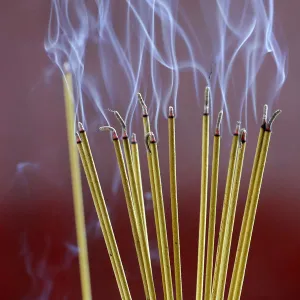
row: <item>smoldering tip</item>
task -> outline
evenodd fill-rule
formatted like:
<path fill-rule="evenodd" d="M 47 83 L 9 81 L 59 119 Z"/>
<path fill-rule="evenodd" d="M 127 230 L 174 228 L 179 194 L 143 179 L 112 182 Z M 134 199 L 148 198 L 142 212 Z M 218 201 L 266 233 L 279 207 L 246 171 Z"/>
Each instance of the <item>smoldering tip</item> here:
<path fill-rule="evenodd" d="M 149 132 L 145 134 L 145 136 L 144 140 L 146 148 L 149 153 L 151 153 L 150 144 L 150 136 L 153 135 L 153 132 Z"/>
<path fill-rule="evenodd" d="M 276 118 L 281 114 L 282 110 L 279 109 L 275 111 L 269 120 L 266 127 L 266 130 L 271 131 L 272 127 L 273 124 Z"/>
<path fill-rule="evenodd" d="M 115 128 L 114 128 L 110 126 L 103 126 L 98 128 L 100 129 L 98 130 L 103 131 L 110 131 L 112 134 L 112 138 L 114 139 L 118 139 L 118 136 L 116 131 Z"/>
<path fill-rule="evenodd" d="M 137 142 L 137 138 L 135 133 L 132 133 L 131 138 L 131 142 L 132 144 L 136 144 Z"/>
<path fill-rule="evenodd" d="M 78 130 L 81 132 L 85 132 L 85 127 L 84 129 L 83 123 L 79 122 L 78 123 Z"/>
<path fill-rule="evenodd" d="M 148 111 L 147 106 L 145 103 L 141 93 L 137 93 L 138 100 L 140 104 L 142 107 L 143 115 L 148 115 Z"/>
<path fill-rule="evenodd" d="M 241 121 L 237 121 L 234 133 L 234 135 L 238 135 L 240 131 L 241 125 Z"/>
<path fill-rule="evenodd" d="M 120 112 L 110 109 L 108 109 L 109 111 L 114 113 L 115 116 L 121 125 L 123 129 L 127 129 L 125 128 L 127 127 L 125 122 L 124 120 L 119 113 Z"/>
<path fill-rule="evenodd" d="M 216 121 L 216 126 L 215 135 L 220 135 L 221 124 L 223 117 L 223 110 L 221 110 L 218 115 L 217 122 Z"/>
<path fill-rule="evenodd" d="M 240 141 L 242 144 L 246 142 L 247 138 L 247 132 L 245 128 L 244 128 L 240 130 Z"/>
<path fill-rule="evenodd" d="M 69 63 L 70 62 L 64 62 L 63 65 L 63 70 L 66 74 L 67 73 L 71 72 L 71 67 Z"/>
<path fill-rule="evenodd" d="M 171 106 L 169 106 L 169 113 L 168 117 L 170 118 L 174 118 L 175 117 L 174 108 Z"/>
<path fill-rule="evenodd" d="M 76 143 L 79 144 L 82 142 L 80 136 L 78 132 L 76 132 Z"/>
<path fill-rule="evenodd" d="M 262 122 L 264 126 L 267 122 L 268 112 L 268 106 L 266 103 L 263 108 L 263 113 Z"/>
<path fill-rule="evenodd" d="M 204 114 L 209 114 L 209 106 L 211 93 L 210 92 L 210 87 L 208 86 L 205 87 L 204 98 Z"/>

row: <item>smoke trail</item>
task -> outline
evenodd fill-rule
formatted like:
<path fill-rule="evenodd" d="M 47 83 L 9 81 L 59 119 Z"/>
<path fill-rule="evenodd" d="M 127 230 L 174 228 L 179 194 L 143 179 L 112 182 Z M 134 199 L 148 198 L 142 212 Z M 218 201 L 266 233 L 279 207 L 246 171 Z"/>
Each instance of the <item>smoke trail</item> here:
<path fill-rule="evenodd" d="M 177 98 L 181 87 L 180 80 L 187 73 L 191 73 L 193 80 L 189 89 L 193 91 L 195 99 L 199 104 L 203 93 L 199 93 L 199 85 L 210 84 L 214 97 L 219 97 L 226 114 L 228 126 L 230 128 L 230 113 L 234 105 L 240 107 L 240 118 L 248 115 L 250 106 L 255 118 L 257 99 L 262 97 L 271 105 L 275 101 L 286 78 L 286 63 L 287 51 L 279 44 L 274 31 L 274 1 L 226 0 L 209 1 L 203 0 L 185 7 L 176 0 L 136 0 L 116 1 L 52 0 L 48 32 L 45 44 L 45 49 L 54 63 L 61 69 L 64 61 L 69 61 L 75 78 L 75 91 L 77 102 L 77 115 L 87 126 L 85 106 L 89 99 L 94 105 L 99 123 L 108 121 L 104 107 L 111 107 L 119 110 L 126 117 L 126 121 L 130 129 L 135 110 L 137 106 L 136 93 L 141 90 L 147 100 L 151 115 L 157 130 L 158 117 L 162 110 L 165 115 L 168 104 L 179 105 L 185 100 Z M 273 70 L 269 73 L 268 84 L 264 86 L 265 93 L 259 93 L 257 79 L 263 67 Z M 213 61 L 214 69 L 211 80 L 209 78 L 210 66 Z M 191 12 L 196 12 L 195 16 L 190 16 Z"/>

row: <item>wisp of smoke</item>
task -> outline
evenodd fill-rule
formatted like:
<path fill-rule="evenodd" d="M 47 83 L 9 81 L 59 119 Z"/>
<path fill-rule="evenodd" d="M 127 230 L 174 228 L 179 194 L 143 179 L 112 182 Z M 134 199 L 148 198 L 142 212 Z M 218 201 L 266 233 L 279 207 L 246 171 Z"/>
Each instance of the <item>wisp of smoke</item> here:
<path fill-rule="evenodd" d="M 287 52 L 275 36 L 274 19 L 274 1 L 229 0 L 203 1 L 183 4 L 176 0 L 133 0 L 121 1 L 52 0 L 50 18 L 47 36 L 45 43 L 45 49 L 52 61 L 61 69 L 65 60 L 70 63 L 74 77 L 74 85 L 77 104 L 77 117 L 87 125 L 86 108 L 88 101 L 93 104 L 100 122 L 108 122 L 109 115 L 104 108 L 110 107 L 117 108 L 126 116 L 126 122 L 130 129 L 135 109 L 137 105 L 136 95 L 138 91 L 142 92 L 149 107 L 152 119 L 157 132 L 159 111 L 166 114 L 168 105 L 173 105 L 177 111 L 184 99 L 177 96 L 183 87 L 180 79 L 192 78 L 188 90 L 194 94 L 195 100 L 199 103 L 202 94 L 199 86 L 205 84 L 211 85 L 213 96 L 219 95 L 230 129 L 230 107 L 234 105 L 240 107 L 240 117 L 246 118 L 250 106 L 255 118 L 257 98 L 262 97 L 270 106 L 275 101 L 286 78 L 286 64 Z M 267 68 L 269 77 L 264 87 L 264 92 L 260 97 L 256 79 L 263 67 Z M 227 100 L 230 89 L 234 92 L 234 99 Z"/>

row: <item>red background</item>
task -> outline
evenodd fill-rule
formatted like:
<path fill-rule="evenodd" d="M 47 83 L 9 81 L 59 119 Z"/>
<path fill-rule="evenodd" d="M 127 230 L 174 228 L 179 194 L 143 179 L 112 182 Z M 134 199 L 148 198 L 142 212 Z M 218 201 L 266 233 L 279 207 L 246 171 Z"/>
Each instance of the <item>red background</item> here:
<path fill-rule="evenodd" d="M 77 258 L 66 248 L 66 244 L 75 244 L 74 223 L 69 171 L 61 81 L 58 73 L 51 77 L 47 75 L 52 66 L 44 51 L 43 44 L 48 22 L 50 3 L 46 1 L 2 1 L 0 8 L 1 72 L 0 92 L 1 106 L 0 114 L 1 120 L 0 134 L 2 154 L 0 158 L 1 171 L 0 176 L 0 233 L 1 239 L 0 274 L 1 299 L 81 299 Z M 299 2 L 292 0 L 284 3 L 276 3 L 275 19 L 282 25 L 289 51 L 289 68 L 288 77 L 276 106 L 282 108 L 284 112 L 275 124 L 260 200 L 248 263 L 242 299 L 297 299 L 299 294 L 300 242 L 299 232 L 300 228 L 299 146 L 299 108 L 298 94 L 300 45 L 298 37 L 299 17 Z M 183 288 L 185 299 L 194 299 L 195 292 L 199 205 L 200 161 L 200 146 L 201 110 L 197 109 L 193 100 L 186 97 L 187 105 L 183 105 L 177 123 L 180 231 L 181 237 Z M 143 292 L 123 194 L 120 188 L 117 193 L 112 193 L 111 184 L 115 169 L 114 157 L 105 154 L 113 152 L 108 136 L 99 134 L 94 131 L 89 132 L 92 142 L 100 177 L 107 201 L 115 233 L 134 299 L 143 299 Z M 89 254 L 94 299 L 120 299 L 100 230 L 94 223 L 96 217 L 85 180 L 83 180 L 87 223 L 89 228 Z M 249 139 L 238 207 L 233 246 L 235 250 L 245 200 L 258 131 L 258 127 L 251 118 L 248 125 Z M 166 120 L 160 119 L 160 155 L 165 191 L 167 218 L 170 226 L 170 214 L 168 192 L 167 163 Z M 230 142 L 230 134 L 226 131 L 223 136 L 218 213 L 220 217 Z M 148 208 L 150 245 L 154 244 L 153 211 Z M 158 299 L 162 299 L 158 266 L 155 260 L 153 266 L 156 282 Z M 18 171 L 21 162 L 30 162 L 39 166 L 29 165 Z M 149 190 L 148 178 L 144 175 L 145 191 Z M 141 143 L 142 162 L 146 162 L 144 148 Z M 263 103 L 259 101 L 258 110 L 261 111 Z M 192 129 L 186 120 L 193 120 Z M 192 148 L 190 138 L 194 139 Z"/>

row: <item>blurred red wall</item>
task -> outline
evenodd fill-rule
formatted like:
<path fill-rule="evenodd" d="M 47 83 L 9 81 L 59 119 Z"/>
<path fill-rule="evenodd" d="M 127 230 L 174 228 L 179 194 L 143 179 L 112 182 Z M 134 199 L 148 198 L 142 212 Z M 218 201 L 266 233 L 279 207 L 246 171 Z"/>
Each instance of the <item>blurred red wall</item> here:
<path fill-rule="evenodd" d="M 77 258 L 67 246 L 76 243 L 75 238 L 72 200 L 68 162 L 61 80 L 57 71 L 51 78 L 47 75 L 52 66 L 44 50 L 43 45 L 49 15 L 50 1 L 2 1 L 0 7 L 1 72 L 0 91 L 1 107 L 0 114 L 1 120 L 0 135 L 2 143 L 0 182 L 0 234 L 1 240 L 0 273 L 1 299 L 9 300 L 28 299 L 81 299 Z M 244 285 L 242 299 L 298 299 L 299 291 L 300 212 L 299 159 L 299 105 L 298 96 L 300 43 L 298 38 L 299 18 L 298 13 L 300 6 L 297 0 L 292 0 L 287 4 L 276 1 L 275 21 L 281 23 L 289 51 L 289 66 L 288 77 L 276 106 L 283 109 L 283 113 L 275 124 L 263 185 Z M 189 105 L 182 106 L 177 124 L 180 227 L 182 256 L 183 288 L 185 299 L 194 299 L 195 291 L 199 204 L 201 110 L 197 109 L 193 100 L 186 97 Z M 100 177 L 106 197 L 121 255 L 134 299 L 143 299 L 143 292 L 123 194 L 121 190 L 115 194 L 111 192 L 111 184 L 115 171 L 115 161 L 104 154 L 114 151 L 107 135 L 99 135 L 95 130 L 90 133 Z M 96 218 L 87 186 L 83 179 L 87 222 L 89 226 L 89 250 L 93 289 L 94 299 L 120 299 L 100 230 L 93 222 Z M 233 245 L 235 250 L 237 241 L 255 148 L 258 127 L 252 119 L 248 122 L 249 139 L 240 194 Z M 170 235 L 170 214 L 168 192 L 166 121 L 162 118 L 160 122 L 160 153 L 165 192 L 166 209 Z M 229 132 L 224 132 L 222 149 L 218 214 L 220 218 L 230 143 Z M 155 234 L 153 224 L 153 212 L 150 207 L 148 213 L 150 244 L 155 247 Z M 158 263 L 154 260 L 153 265 L 156 282 L 158 299 L 162 299 Z M 144 176 L 145 191 L 149 190 L 148 177 Z M 143 166 L 146 173 L 143 144 L 141 144 Z M 192 130 L 186 120 L 193 120 Z M 191 136 L 196 136 L 192 146 Z M 21 165 L 30 161 L 33 165 Z M 264 103 L 260 101 L 259 112 Z"/>

